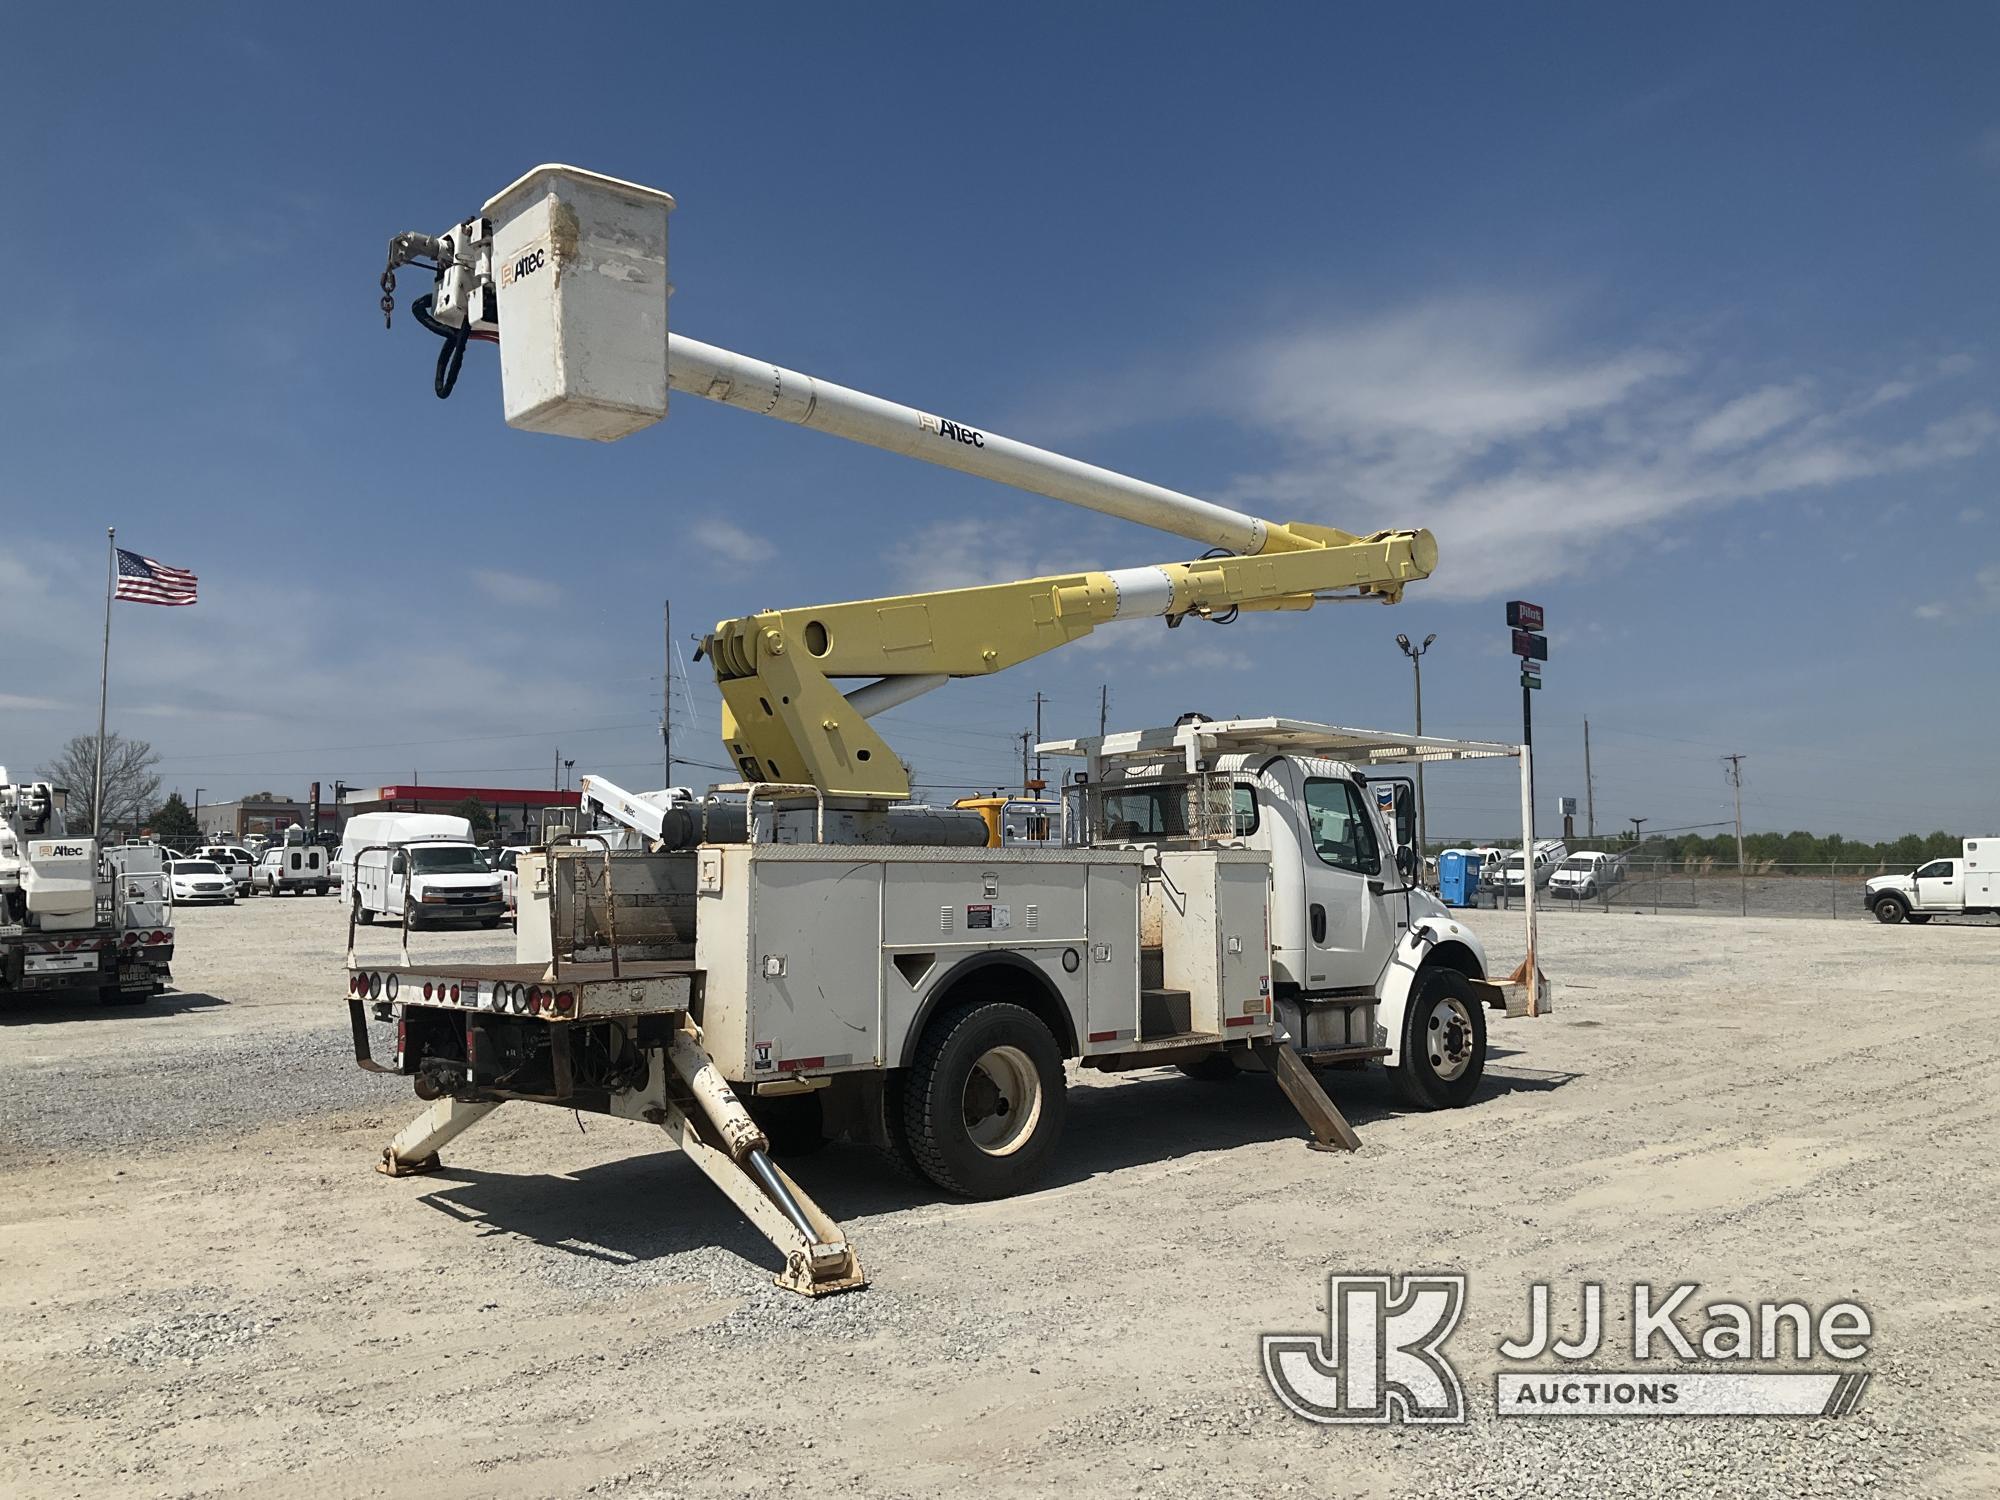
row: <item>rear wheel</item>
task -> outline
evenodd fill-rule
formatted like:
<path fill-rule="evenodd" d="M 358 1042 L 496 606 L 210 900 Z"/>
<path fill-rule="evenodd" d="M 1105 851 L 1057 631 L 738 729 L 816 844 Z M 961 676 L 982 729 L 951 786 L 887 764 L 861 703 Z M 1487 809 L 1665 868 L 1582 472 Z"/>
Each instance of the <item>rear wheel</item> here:
<path fill-rule="evenodd" d="M 964 1196 L 989 1200 L 1025 1191 L 1041 1175 L 1059 1140 L 1066 1113 L 1066 1081 L 1060 1049 L 1047 1027 L 1026 1009 L 1009 1003 L 975 1002 L 951 1008 L 932 1019 L 903 1085 L 902 1116 L 910 1151 L 920 1171 L 940 1188 Z"/>
<path fill-rule="evenodd" d="M 1906 920 L 1913 924 L 1921 925 L 1927 923 L 1931 920 L 1931 914 L 1911 911 L 1907 916 Z"/>
<path fill-rule="evenodd" d="M 1405 1012 L 1400 1062 L 1389 1070 L 1405 1100 L 1420 1109 L 1457 1108 L 1471 1101 L 1482 1078 L 1487 1049 L 1484 1007 L 1464 976 L 1453 970 L 1434 967 L 1422 976 Z"/>
<path fill-rule="evenodd" d="M 315 886 L 315 895 L 324 896 L 329 893 L 329 886 L 325 883 L 320 883 Z"/>
<path fill-rule="evenodd" d="M 358 894 L 352 899 L 352 907 L 355 918 L 360 925 L 372 925 L 375 915 L 373 911 L 364 907 Z"/>
<path fill-rule="evenodd" d="M 1900 895 L 1888 894 L 1877 899 L 1872 907 L 1878 921 L 1888 926 L 1904 921 L 1910 914 L 1909 905 Z"/>

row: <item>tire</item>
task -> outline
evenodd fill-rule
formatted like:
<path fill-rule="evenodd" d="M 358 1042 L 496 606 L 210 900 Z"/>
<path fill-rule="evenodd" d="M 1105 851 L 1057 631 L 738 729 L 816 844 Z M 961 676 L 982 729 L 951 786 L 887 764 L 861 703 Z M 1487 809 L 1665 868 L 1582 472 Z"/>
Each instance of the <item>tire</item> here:
<path fill-rule="evenodd" d="M 1403 1061 L 1389 1070 L 1403 1098 L 1418 1109 L 1459 1108 L 1471 1101 L 1483 1077 L 1487 1046 L 1484 1007 L 1462 974 L 1436 966 L 1422 974 L 1405 1012 L 1400 1054 Z"/>
<path fill-rule="evenodd" d="M 1886 925 L 1901 923 L 1910 913 L 1909 904 L 1901 897 L 1894 894 L 1887 894 L 1877 899 L 1873 904 L 1873 910 L 1878 921 Z"/>
<path fill-rule="evenodd" d="M 375 918 L 375 913 L 362 905 L 358 894 L 353 900 L 353 908 L 356 919 L 359 925 L 366 926 L 372 925 Z"/>
<path fill-rule="evenodd" d="M 1921 925 L 1927 923 L 1931 920 L 1931 914 L 1913 912 L 1908 913 L 1906 920 L 1913 924 Z"/>
<path fill-rule="evenodd" d="M 972 1002 L 946 1009 L 930 1021 L 902 1085 L 902 1118 L 911 1154 L 923 1175 L 945 1191 L 970 1198 L 995 1199 L 1023 1192 L 1039 1178 L 1058 1144 L 1066 1114 L 1066 1081 L 1060 1049 L 1046 1025 L 1020 1006 L 999 1002 Z"/>
<path fill-rule="evenodd" d="M 414 904 L 406 901 L 403 917 L 404 929 L 411 932 L 421 930 L 422 925 L 420 921 Z"/>
<path fill-rule="evenodd" d="M 482 929 L 489 930 L 497 929 L 502 919 L 497 917 L 481 918 L 479 924 Z"/>
<path fill-rule="evenodd" d="M 328 894 L 329 890 L 329 886 L 325 883 L 320 883 L 315 886 L 315 894 L 322 897 Z"/>
<path fill-rule="evenodd" d="M 779 1096 L 755 1096 L 743 1102 L 752 1118 L 768 1138 L 772 1155 L 780 1160 L 811 1155 L 827 1144 L 820 1093 L 815 1091 L 803 1094 Z"/>
<path fill-rule="evenodd" d="M 1188 1078 L 1210 1084 L 1231 1082 L 1240 1075 L 1240 1070 L 1232 1057 L 1225 1053 L 1215 1053 L 1195 1061 L 1177 1064 L 1178 1071 Z"/>

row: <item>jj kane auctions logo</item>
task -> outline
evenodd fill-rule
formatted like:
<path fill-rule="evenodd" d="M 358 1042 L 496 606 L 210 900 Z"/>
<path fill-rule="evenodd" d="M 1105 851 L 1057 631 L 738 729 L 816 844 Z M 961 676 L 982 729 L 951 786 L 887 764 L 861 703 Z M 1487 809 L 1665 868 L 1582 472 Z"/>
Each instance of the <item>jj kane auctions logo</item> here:
<path fill-rule="evenodd" d="M 1844 1366 L 1867 1355 L 1874 1324 L 1858 1302 L 1834 1302 L 1817 1313 L 1803 1301 L 1713 1302 L 1693 1309 L 1694 1283 L 1659 1290 L 1644 1281 L 1631 1288 L 1630 1369 L 1583 1367 L 1606 1349 L 1603 1284 L 1588 1281 L 1577 1289 L 1577 1320 L 1567 1335 L 1557 1331 L 1548 1284 L 1530 1286 L 1527 1330 L 1497 1346 L 1504 1367 L 1495 1379 L 1496 1413 L 1501 1416 L 1842 1416 L 1856 1409 L 1870 1377 L 1858 1369 L 1798 1369 L 1809 1361 L 1830 1360 Z M 1263 1371 L 1275 1395 L 1297 1416 L 1323 1424 L 1459 1424 L 1467 1420 L 1463 1383 L 1443 1348 L 1465 1312 L 1468 1278 L 1458 1273 L 1330 1275 L 1325 1334 L 1266 1334 L 1262 1340 Z M 1686 1369 L 1697 1358 L 1722 1368 Z"/>

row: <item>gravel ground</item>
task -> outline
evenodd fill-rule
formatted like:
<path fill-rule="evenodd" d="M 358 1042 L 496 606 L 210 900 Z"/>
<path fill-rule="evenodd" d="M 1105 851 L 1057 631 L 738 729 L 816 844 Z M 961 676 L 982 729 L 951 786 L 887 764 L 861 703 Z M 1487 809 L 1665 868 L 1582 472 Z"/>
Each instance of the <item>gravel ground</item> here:
<path fill-rule="evenodd" d="M 867 1292 L 810 1303 L 770 1287 L 771 1250 L 647 1127 L 517 1105 L 455 1142 L 442 1175 L 391 1182 L 369 1169 L 384 1139 L 419 1108 L 403 1084 L 352 1067 L 337 974 L 345 927 L 335 901 L 295 898 L 183 914 L 178 991 L 139 1011 L 46 1005 L 0 1013 L 0 1494 L 30 1496 L 623 1496 L 1046 1494 L 1313 1496 L 1987 1495 L 2000 1491 L 1994 1267 L 2000 1095 L 1979 1038 L 1997 985 L 1992 931 L 1646 915 L 1548 923 L 1543 965 L 1564 987 L 1556 1016 L 1495 1023 L 1488 1085 L 1465 1112 L 1411 1115 L 1368 1073 L 1329 1080 L 1365 1143 L 1353 1158 L 1316 1154 L 1267 1080 L 1208 1087 L 1162 1072 L 1078 1080 L 1060 1169 L 1043 1191 L 999 1205 L 948 1202 L 887 1176 L 868 1153 L 836 1145 L 796 1169 L 847 1229 L 874 1281 Z M 1843 1420 L 1495 1420 L 1490 1413 L 1496 1342 L 1520 1328 L 1530 1281 L 1702 1282 L 1701 1298 L 1860 1299 L 1878 1318 L 1867 1400 Z M 1473 1408 L 1463 1429 L 1319 1428 L 1287 1415 L 1259 1374 L 1258 1333 L 1324 1329 L 1327 1273 L 1463 1269 L 1471 1301 L 1451 1345 Z M 507 935 L 418 934 L 422 954 L 502 957 Z M 1516 961 L 1519 938 L 1506 914 L 1476 913 L 1500 967 Z M 363 932 L 367 954 L 394 952 L 394 928 Z"/>

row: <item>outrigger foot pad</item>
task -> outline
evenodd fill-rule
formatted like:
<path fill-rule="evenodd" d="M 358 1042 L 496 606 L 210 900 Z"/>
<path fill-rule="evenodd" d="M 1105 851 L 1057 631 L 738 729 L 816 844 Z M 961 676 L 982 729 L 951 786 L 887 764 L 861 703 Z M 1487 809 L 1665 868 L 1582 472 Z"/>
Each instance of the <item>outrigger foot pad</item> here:
<path fill-rule="evenodd" d="M 377 1171 L 392 1178 L 420 1175 L 436 1172 L 441 1168 L 440 1156 L 435 1152 L 421 1158 L 407 1161 L 398 1159 L 392 1148 L 386 1148 L 377 1164 Z"/>

